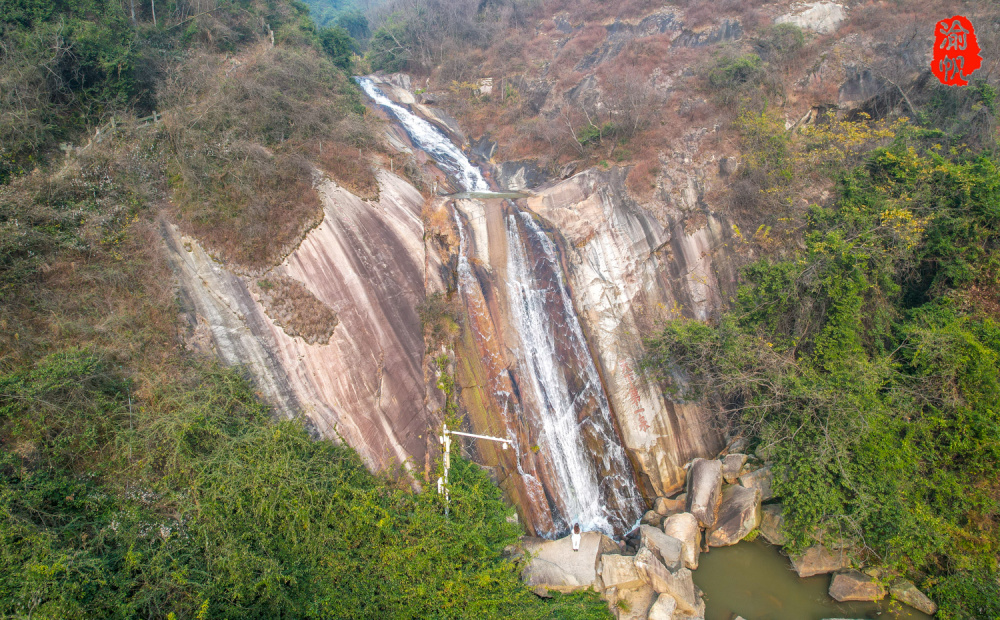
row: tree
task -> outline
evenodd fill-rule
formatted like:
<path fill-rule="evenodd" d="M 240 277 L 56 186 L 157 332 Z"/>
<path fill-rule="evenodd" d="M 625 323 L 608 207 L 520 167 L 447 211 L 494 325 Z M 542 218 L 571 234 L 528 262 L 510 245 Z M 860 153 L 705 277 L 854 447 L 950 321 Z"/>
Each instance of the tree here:
<path fill-rule="evenodd" d="M 328 55 L 335 65 L 349 72 L 351 71 L 353 63 L 353 53 L 357 46 L 356 42 L 351 37 L 347 30 L 340 26 L 336 26 L 331 28 L 322 28 L 318 34 L 323 51 Z"/>

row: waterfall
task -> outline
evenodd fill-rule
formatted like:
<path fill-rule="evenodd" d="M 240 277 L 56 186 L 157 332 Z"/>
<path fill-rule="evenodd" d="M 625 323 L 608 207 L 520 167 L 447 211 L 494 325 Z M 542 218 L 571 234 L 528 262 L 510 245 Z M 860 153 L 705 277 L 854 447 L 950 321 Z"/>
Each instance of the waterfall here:
<path fill-rule="evenodd" d="M 505 219 L 507 247 L 507 281 L 503 283 L 511 315 L 509 322 L 519 336 L 520 347 L 511 347 L 518 360 L 510 379 L 527 387 L 527 401 L 495 390 L 493 396 L 506 414 L 521 416 L 537 435 L 538 458 L 546 460 L 547 486 L 538 477 L 539 470 L 529 472 L 522 468 L 520 459 L 533 457 L 514 441 L 517 452 L 517 472 L 531 501 L 551 506 L 553 531 L 539 532 L 551 536 L 565 533 L 577 521 L 585 530 L 598 530 L 614 536 L 630 529 L 642 513 L 643 503 L 634 482 L 633 469 L 615 430 L 611 409 L 562 275 L 557 249 L 533 218 L 508 202 L 510 212 Z M 425 151 L 467 191 L 488 192 L 490 188 L 481 172 L 447 136 L 430 123 L 388 99 L 369 78 L 356 78 L 363 90 L 398 121 L 417 147 Z M 471 315 L 486 316 L 490 311 L 479 295 L 469 294 L 480 286 L 469 260 L 465 225 L 455 212 L 459 238 L 458 287 Z M 503 420 L 509 433 L 515 434 L 510 420 Z M 556 498 L 548 501 L 542 487 Z M 479 339 L 491 336 L 475 333 Z"/>
<path fill-rule="evenodd" d="M 455 176 L 466 191 L 475 192 L 489 192 L 491 189 L 479 169 L 471 163 L 462 151 L 441 131 L 429 122 L 390 100 L 376 87 L 371 79 L 357 76 L 356 81 L 374 102 L 387 110 L 401 124 L 416 146 L 430 155 L 444 169 Z"/>
<path fill-rule="evenodd" d="M 632 468 L 616 434 L 609 404 L 561 273 L 560 264 L 552 243 L 528 213 L 518 212 L 507 215 L 508 257 L 508 277 L 507 288 L 514 325 L 521 337 L 529 385 L 540 408 L 543 446 L 553 465 L 563 494 L 565 528 L 578 521 L 584 529 L 608 532 L 627 530 L 642 511 L 642 502 L 632 480 Z M 601 453 L 595 454 L 585 446 L 585 431 L 600 443 Z M 537 266 L 530 263 L 526 250 L 533 244 L 540 250 Z M 539 273 L 552 275 L 547 282 L 539 278 Z M 591 403 L 589 415 L 582 408 Z M 597 468 L 599 458 L 602 462 L 601 472 Z"/>

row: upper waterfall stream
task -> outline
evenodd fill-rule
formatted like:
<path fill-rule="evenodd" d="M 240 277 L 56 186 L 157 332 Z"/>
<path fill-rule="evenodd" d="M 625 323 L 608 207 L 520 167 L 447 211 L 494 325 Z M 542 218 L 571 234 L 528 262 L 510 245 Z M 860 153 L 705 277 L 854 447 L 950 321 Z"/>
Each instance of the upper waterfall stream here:
<path fill-rule="evenodd" d="M 516 473 L 526 491 L 522 501 L 542 505 L 549 518 L 546 526 L 534 526 L 540 535 L 555 536 L 565 533 L 577 521 L 585 530 L 597 530 L 617 536 L 631 529 L 642 513 L 644 505 L 636 486 L 632 467 L 616 431 L 612 411 L 563 276 L 557 248 L 531 215 L 508 201 L 503 203 L 506 244 L 506 280 L 498 283 L 510 314 L 504 322 L 513 328 L 519 342 L 504 344 L 517 361 L 507 371 L 511 391 L 494 387 L 491 397 L 503 413 L 503 423 L 510 437 L 517 437 L 516 427 L 528 427 L 536 445 L 528 446 L 512 441 L 518 451 Z M 484 175 L 445 134 L 429 122 L 390 100 L 368 77 L 356 78 L 365 92 L 396 119 L 417 147 L 429 154 L 445 172 L 453 176 L 466 192 L 491 192 Z M 470 315 L 489 316 L 492 311 L 481 294 L 471 294 L 483 285 L 469 261 L 473 239 L 456 210 L 454 219 L 459 233 L 458 287 Z M 530 461 L 535 451 L 540 463 L 531 462 L 532 470 L 522 469 L 522 461 Z M 487 341 L 492 336 L 477 334 Z"/>
<path fill-rule="evenodd" d="M 470 162 L 463 152 L 442 132 L 429 122 L 390 100 L 382 91 L 378 89 L 369 77 L 357 77 L 357 82 L 375 103 L 384 108 L 397 119 L 416 146 L 427 153 L 444 169 L 456 177 L 467 192 L 490 192 L 491 188 L 478 168 Z"/>

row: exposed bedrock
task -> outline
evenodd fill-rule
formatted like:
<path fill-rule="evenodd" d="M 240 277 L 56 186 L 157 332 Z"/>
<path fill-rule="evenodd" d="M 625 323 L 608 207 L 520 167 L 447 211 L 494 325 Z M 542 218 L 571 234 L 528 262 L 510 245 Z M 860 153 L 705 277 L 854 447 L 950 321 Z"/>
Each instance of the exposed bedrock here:
<path fill-rule="evenodd" d="M 485 464 L 500 466 L 502 485 L 518 502 L 527 526 L 534 532 L 550 536 L 565 533 L 576 521 L 583 527 L 621 536 L 642 515 L 643 503 L 637 489 L 632 465 L 621 443 L 599 373 L 564 281 L 560 251 L 531 215 L 506 200 L 468 200 L 440 201 L 435 207 L 452 214 L 459 243 L 454 250 L 459 294 L 466 312 L 465 326 L 456 352 L 459 360 L 458 380 L 471 425 L 477 432 L 512 438 L 513 450 L 501 451 L 477 441 L 475 448 Z"/>
<path fill-rule="evenodd" d="M 268 275 L 240 276 L 213 260 L 195 240 L 184 238 L 172 225 L 164 223 L 163 232 L 179 286 L 182 305 L 192 332 L 189 342 L 219 356 L 225 363 L 247 366 L 270 401 L 288 414 L 302 410 L 322 436 L 333 438 L 341 435 L 376 470 L 413 459 L 422 467 L 430 422 L 423 366 L 424 344 L 416 307 L 424 298 L 425 280 L 435 288 L 441 288 L 435 255 L 425 255 L 421 214 L 424 197 L 403 178 L 379 170 L 380 200 L 366 202 L 326 179 L 318 187 L 324 206 L 324 219 L 272 273 L 301 282 L 312 295 L 335 312 L 339 322 L 328 342 L 309 343 L 301 337 L 290 336 L 266 314 L 251 285 Z"/>
<path fill-rule="evenodd" d="M 730 232 L 727 225 L 708 211 L 668 214 L 666 226 L 629 197 L 624 184 L 625 170 L 587 170 L 566 180 L 536 189 L 536 195 L 525 200 L 529 210 L 543 218 L 560 237 L 572 297 L 597 360 L 627 450 L 638 471 L 643 493 L 648 497 L 667 496 L 680 489 L 684 481 L 684 465 L 695 457 L 713 457 L 722 447 L 721 433 L 713 423 L 712 413 L 699 404 L 668 400 L 639 364 L 644 352 L 642 337 L 660 321 L 684 316 L 707 320 L 721 307 L 720 289 L 733 280 L 733 265 L 724 250 Z"/>

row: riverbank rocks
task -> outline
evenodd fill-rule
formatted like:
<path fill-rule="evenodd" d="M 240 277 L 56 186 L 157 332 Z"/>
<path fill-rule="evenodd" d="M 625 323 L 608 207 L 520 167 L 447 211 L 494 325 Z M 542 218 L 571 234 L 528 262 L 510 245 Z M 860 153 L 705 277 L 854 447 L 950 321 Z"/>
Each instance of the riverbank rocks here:
<path fill-rule="evenodd" d="M 648 620 L 674 620 L 675 616 L 675 612 L 677 605 L 676 601 L 669 595 L 660 595 L 649 610 L 648 616 Z"/>
<path fill-rule="evenodd" d="M 913 584 L 904 580 L 898 580 L 892 584 L 889 591 L 892 597 L 926 614 L 933 616 L 937 610 L 937 605 L 927 596 L 923 593 Z"/>
<path fill-rule="evenodd" d="M 707 534 L 707 545 L 716 547 L 734 545 L 759 526 L 760 521 L 760 491 L 755 488 L 748 488 L 736 485 L 726 486 L 723 492 L 718 518 L 715 527 Z"/>
<path fill-rule="evenodd" d="M 573 551 L 570 537 L 549 541 L 538 538 L 522 538 L 522 545 L 527 553 L 531 555 L 531 560 L 523 571 L 522 578 L 529 587 L 562 592 L 573 592 L 593 587 L 602 555 L 620 548 L 613 540 L 598 532 L 583 532 L 581 539 L 581 543 L 579 552 Z"/>
<path fill-rule="evenodd" d="M 694 585 L 691 571 L 685 568 L 680 569 L 676 572 L 669 571 L 662 563 L 657 560 L 649 549 L 643 548 L 635 557 L 634 565 L 637 573 L 660 595 L 670 595 L 676 602 L 678 611 L 686 615 L 704 616 L 704 605 L 699 592 Z"/>
<path fill-rule="evenodd" d="M 618 590 L 631 589 L 640 587 L 648 581 L 641 577 L 635 565 L 635 556 L 626 556 L 618 554 L 606 554 L 601 557 L 598 573 L 604 588 L 618 588 Z"/>
<path fill-rule="evenodd" d="M 683 512 L 686 508 L 684 499 L 671 499 L 660 497 L 654 501 L 654 511 L 663 516 L 667 516 L 678 513 Z"/>
<path fill-rule="evenodd" d="M 721 495 L 722 475 L 722 462 L 715 459 L 710 460 L 698 458 L 693 461 L 688 477 L 687 506 L 687 511 L 696 517 L 700 526 L 707 529 L 712 528 L 716 522 Z"/>
<path fill-rule="evenodd" d="M 663 519 L 663 515 L 654 510 L 646 511 L 640 521 L 641 524 L 650 526 L 659 527 Z"/>
<path fill-rule="evenodd" d="M 722 473 L 724 481 L 729 484 L 734 484 L 740 475 L 748 457 L 744 454 L 729 454 L 722 458 Z"/>
<path fill-rule="evenodd" d="M 664 521 L 663 528 L 665 534 L 681 541 L 683 548 L 683 562 L 685 567 L 692 570 L 697 569 L 701 547 L 701 531 L 696 518 L 691 514 L 686 512 L 667 517 Z"/>
<path fill-rule="evenodd" d="M 830 573 L 850 567 L 849 559 L 843 550 L 830 550 L 822 545 L 814 545 L 800 555 L 790 557 L 792 566 L 799 577 L 807 577 L 820 574 Z"/>
<path fill-rule="evenodd" d="M 829 595 L 839 602 L 862 601 L 872 602 L 881 600 L 886 594 L 885 588 L 872 577 L 855 570 L 835 574 L 829 588 Z"/>
<path fill-rule="evenodd" d="M 767 542 L 780 547 L 786 545 L 786 538 L 782 532 L 783 522 L 783 506 L 779 504 L 764 505 L 761 510 L 761 520 L 759 526 L 760 532 Z"/>
<path fill-rule="evenodd" d="M 676 538 L 666 534 L 657 528 L 641 525 L 640 530 L 641 545 L 649 549 L 664 565 L 668 570 L 675 571 L 681 568 L 683 561 L 683 543 Z"/>
<path fill-rule="evenodd" d="M 755 488 L 760 491 L 761 501 L 767 501 L 775 497 L 772 488 L 773 476 L 772 467 L 768 465 L 739 476 L 739 483 L 743 486 L 749 488 Z"/>
<path fill-rule="evenodd" d="M 605 592 L 604 597 L 617 620 L 648 620 L 648 614 L 658 596 L 651 586 L 644 584 L 636 588 L 625 589 L 611 588 Z"/>

